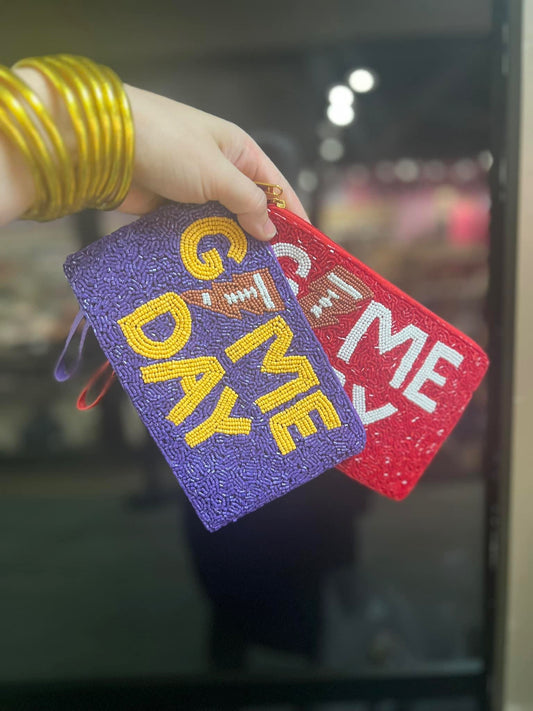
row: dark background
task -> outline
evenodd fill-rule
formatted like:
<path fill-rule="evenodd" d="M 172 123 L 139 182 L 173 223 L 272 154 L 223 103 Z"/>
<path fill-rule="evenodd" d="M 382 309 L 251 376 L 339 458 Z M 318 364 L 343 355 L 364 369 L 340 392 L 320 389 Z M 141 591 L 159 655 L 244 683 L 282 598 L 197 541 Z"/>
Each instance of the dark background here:
<path fill-rule="evenodd" d="M 23 223 L 4 228 L 0 245 L 0 398 L 0 524 L 1 708 L 260 708 L 329 711 L 376 709 L 431 711 L 483 709 L 487 655 L 485 548 L 487 471 L 483 469 L 487 392 L 485 385 L 411 497 L 401 504 L 390 502 L 332 472 L 216 535 L 205 533 L 118 388 L 113 390 L 98 410 L 82 415 L 74 409 L 75 396 L 102 356 L 91 341 L 81 375 L 72 383 L 57 385 L 50 374 L 76 306 L 60 270 L 64 256 L 122 223 L 124 218 L 90 213 L 47 225 Z M 2 62 L 58 51 L 84 54 L 115 68 L 124 80 L 233 120 L 255 136 L 295 184 L 317 225 L 363 260 L 485 346 L 492 312 L 486 306 L 490 241 L 478 215 L 488 212 L 496 53 L 489 1 L 360 1 L 300 2 L 1 3 Z M 361 65 L 378 73 L 377 90 L 357 98 L 357 121 L 343 129 L 326 121 L 327 90 Z M 444 216 L 429 221 L 426 229 L 398 238 L 398 214 L 413 213 L 422 198 L 434 207 L 446 201 Z M 476 206 L 478 219 L 458 242 L 452 216 L 465 203 Z M 322 159 L 319 148 L 326 137 L 341 142 L 344 154 L 337 162 Z M 400 160 L 415 161 L 419 175 L 408 182 L 394 173 Z M 441 180 L 430 182 L 426 171 L 436 161 L 445 168 Z M 465 161 L 472 175 L 460 178 Z M 385 165 L 393 178 L 382 180 Z"/>

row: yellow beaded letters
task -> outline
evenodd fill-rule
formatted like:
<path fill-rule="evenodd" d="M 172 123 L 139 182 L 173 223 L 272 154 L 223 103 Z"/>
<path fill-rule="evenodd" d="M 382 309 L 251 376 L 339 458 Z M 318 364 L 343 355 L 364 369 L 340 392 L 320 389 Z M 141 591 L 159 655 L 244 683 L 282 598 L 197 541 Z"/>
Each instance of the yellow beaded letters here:
<path fill-rule="evenodd" d="M 307 437 L 317 432 L 316 426 L 309 415 L 313 410 L 318 413 L 328 430 L 340 427 L 341 423 L 338 415 L 333 405 L 321 391 L 317 391 L 304 398 L 287 409 L 274 415 L 270 421 L 270 429 L 282 454 L 286 454 L 296 449 L 296 445 L 288 429 L 292 425 L 296 426 L 303 438 Z"/>
<path fill-rule="evenodd" d="M 215 357 L 210 356 L 178 361 L 169 361 L 141 367 L 142 376 L 145 383 L 161 382 L 182 377 L 181 384 L 185 393 L 183 398 L 177 403 L 166 417 L 176 425 L 178 425 L 191 415 L 202 401 L 213 389 L 222 378 L 225 372 L 223 367 Z"/>
<path fill-rule="evenodd" d="M 198 249 L 200 241 L 206 236 L 221 234 L 227 238 L 230 244 L 227 256 L 240 264 L 247 254 L 247 239 L 242 229 L 234 220 L 224 217 L 209 217 L 195 221 L 182 234 L 180 246 L 181 257 L 185 267 L 192 276 L 204 281 L 214 279 L 223 273 L 224 269 L 221 258 L 217 250 L 213 248 L 199 256 Z"/>
<path fill-rule="evenodd" d="M 229 387 L 225 387 L 214 411 L 205 421 L 185 435 L 185 441 L 192 448 L 202 443 L 215 434 L 220 433 L 228 435 L 249 434 L 251 430 L 251 419 L 247 418 L 234 418 L 230 417 L 231 412 L 238 398 L 238 394 Z"/>
<path fill-rule="evenodd" d="M 122 318 L 118 322 L 130 346 L 136 353 L 149 358 L 158 359 L 170 357 L 179 351 L 187 342 L 191 333 L 192 323 L 187 304 L 175 292 L 168 292 L 138 307 L 134 312 Z M 146 336 L 142 329 L 151 321 L 167 312 L 175 319 L 175 327 L 173 333 L 165 341 L 155 341 Z"/>
<path fill-rule="evenodd" d="M 288 355 L 294 335 L 289 325 L 282 316 L 278 315 L 240 338 L 224 350 L 231 363 L 235 363 L 262 346 L 267 346 L 260 372 L 278 376 L 296 375 L 271 391 L 257 398 L 255 402 L 263 414 L 287 405 L 296 397 L 321 384 L 310 361 L 305 355 Z M 128 343 L 135 352 L 145 357 L 159 360 L 172 358 L 183 348 L 190 338 L 192 328 L 191 315 L 184 299 L 174 292 L 168 292 L 143 305 L 118 321 Z M 184 394 L 165 417 L 175 425 L 180 427 L 192 415 L 226 375 L 225 367 L 214 355 L 179 360 L 174 359 L 139 367 L 143 381 L 147 384 L 179 379 Z M 185 267 L 194 277 L 205 281 L 215 279 L 225 271 L 220 252 L 213 248 L 199 255 L 199 243 L 205 236 L 221 234 L 229 241 L 228 258 L 240 263 L 247 254 L 247 241 L 244 233 L 234 220 L 224 217 L 211 217 L 195 221 L 182 233 L 180 252 Z M 295 450 L 297 446 L 288 429 L 294 425 L 304 439 L 317 432 L 317 426 L 309 414 L 315 410 L 328 430 L 340 427 L 341 423 L 334 406 L 321 390 L 317 390 L 270 417 L 270 430 L 281 454 L 285 455 Z M 247 417 L 230 417 L 239 395 L 230 387 L 224 386 L 214 409 L 207 418 L 184 435 L 185 442 L 193 449 L 218 433 L 231 436 L 251 434 L 252 419 Z M 166 312 L 176 321 L 173 333 L 163 341 L 154 341 L 143 332 L 143 327 Z"/>
<path fill-rule="evenodd" d="M 262 372 L 279 375 L 290 373 L 296 373 L 297 377 L 282 385 L 269 393 L 260 397 L 255 401 L 263 413 L 267 412 L 293 399 L 296 395 L 307 391 L 312 387 L 319 384 L 319 380 L 306 356 L 286 356 L 287 351 L 293 339 L 293 334 L 289 326 L 281 316 L 277 316 L 268 322 L 260 326 L 250 333 L 244 336 L 226 349 L 226 353 L 231 360 L 235 362 L 275 336 L 274 340 L 269 347 L 261 367 Z"/>

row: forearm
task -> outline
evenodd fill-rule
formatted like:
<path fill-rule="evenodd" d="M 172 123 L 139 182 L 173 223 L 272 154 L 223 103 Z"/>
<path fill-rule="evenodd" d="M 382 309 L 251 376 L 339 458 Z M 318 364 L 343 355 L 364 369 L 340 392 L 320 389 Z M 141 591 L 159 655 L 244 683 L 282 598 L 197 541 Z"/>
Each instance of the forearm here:
<path fill-rule="evenodd" d="M 25 164 L 34 153 L 24 155 L 0 131 L 0 225 L 22 216 L 31 207 L 33 214 L 47 220 L 86 206 L 104 209 L 118 209 L 138 214 L 150 211 L 163 200 L 198 203 L 217 200 L 236 215 L 242 227 L 258 239 L 269 240 L 276 232 L 268 214 L 266 195 L 255 182 L 280 184 L 288 208 L 305 218 L 305 211 L 288 182 L 255 142 L 240 128 L 229 122 L 164 97 L 125 84 L 126 102 L 119 82 L 112 80 L 110 89 L 114 104 L 106 104 L 99 122 L 98 111 L 102 111 L 102 102 L 95 100 L 94 105 L 76 92 L 88 82 L 93 92 L 94 84 L 87 76 L 98 77 L 108 87 L 109 74 L 88 60 L 59 55 L 53 58 L 24 60 L 31 67 L 13 70 L 44 104 L 64 144 L 69 160 L 55 133 L 46 122 L 42 124 L 55 144 L 55 150 L 50 146 L 50 157 L 42 143 L 34 139 L 30 151 L 36 147 L 44 153 L 32 167 Z M 93 146 L 115 142 L 113 155 L 102 151 L 84 152 L 84 118 L 80 119 L 80 108 L 87 113 L 87 122 Z M 74 93 L 80 105 L 66 97 L 62 84 L 65 70 L 70 83 L 77 66 L 81 73 L 74 76 Z M 115 127 L 111 140 L 104 130 L 117 115 L 121 117 L 124 135 Z M 135 135 L 135 152 L 132 151 L 131 135 Z M 53 172 L 56 159 L 57 174 Z"/>
<path fill-rule="evenodd" d="M 0 131 L 0 227 L 21 216 L 33 203 L 35 194 L 33 181 L 31 173 L 18 149 L 14 147 Z"/>

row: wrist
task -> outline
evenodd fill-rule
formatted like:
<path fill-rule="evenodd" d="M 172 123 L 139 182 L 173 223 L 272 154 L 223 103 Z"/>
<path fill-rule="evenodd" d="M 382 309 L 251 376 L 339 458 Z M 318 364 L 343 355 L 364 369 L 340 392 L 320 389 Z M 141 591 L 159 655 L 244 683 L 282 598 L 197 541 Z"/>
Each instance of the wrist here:
<path fill-rule="evenodd" d="M 138 184 L 145 184 L 150 164 L 150 147 L 145 139 L 147 136 L 149 144 L 150 130 L 150 126 L 149 117 L 145 119 L 146 92 L 143 90 L 124 83 L 124 88 L 130 104 L 134 127 L 135 145 L 133 172 L 133 180 Z"/>
<path fill-rule="evenodd" d="M 131 187 L 134 155 L 134 130 L 129 102 L 122 83 L 112 70 L 87 58 L 64 54 L 41 57 L 31 57 L 18 61 L 15 72 L 0 67 L 1 78 L 11 90 L 14 96 L 6 96 L 18 125 L 14 127 L 4 121 L 6 133 L 24 155 L 34 178 L 37 193 L 34 205 L 25 213 L 24 218 L 47 221 L 88 208 L 107 210 L 116 209 L 125 199 Z"/>
<path fill-rule="evenodd" d="M 0 226 L 19 218 L 31 207 L 35 200 L 36 191 L 32 173 L 17 147 L 12 144 L 4 134 L 0 132 Z"/>
<path fill-rule="evenodd" d="M 0 224 L 6 224 L 15 219 L 19 218 L 29 210 L 36 201 L 36 187 L 31 170 L 20 151 L 4 134 L 0 133 Z M 11 71 L 26 84 L 41 100 L 61 134 L 66 147 L 74 160 L 76 156 L 76 144 L 75 135 L 66 108 L 58 95 L 42 74 L 32 69 L 22 68 L 15 68 Z M 41 132 L 42 139 L 47 143 L 47 137 Z"/>

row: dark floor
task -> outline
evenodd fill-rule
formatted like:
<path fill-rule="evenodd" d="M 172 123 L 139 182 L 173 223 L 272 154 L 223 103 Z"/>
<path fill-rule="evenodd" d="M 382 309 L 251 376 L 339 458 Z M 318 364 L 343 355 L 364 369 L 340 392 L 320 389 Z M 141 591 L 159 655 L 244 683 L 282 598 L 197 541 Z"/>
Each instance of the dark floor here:
<path fill-rule="evenodd" d="M 120 677 L 146 677 L 206 672 L 209 605 L 194 574 L 181 524 L 180 507 L 174 500 L 152 508 L 131 507 L 130 497 L 139 487 L 139 475 L 117 469 L 95 473 L 79 468 L 75 471 L 2 473 L 0 507 L 0 582 L 2 645 L 0 683 L 10 681 Z M 481 623 L 482 503 L 481 484 L 459 482 L 422 487 L 401 506 L 377 497 L 361 519 L 361 563 L 356 580 L 352 570 L 339 571 L 326 582 L 323 589 L 325 633 L 320 654 L 322 667 L 353 675 L 378 668 L 412 674 L 422 667 L 476 667 L 476 641 Z M 310 670 L 309 663 L 295 655 L 254 646 L 247 655 L 247 668 L 281 673 Z M 339 706 L 327 710 L 336 711 L 357 707 Z"/>

